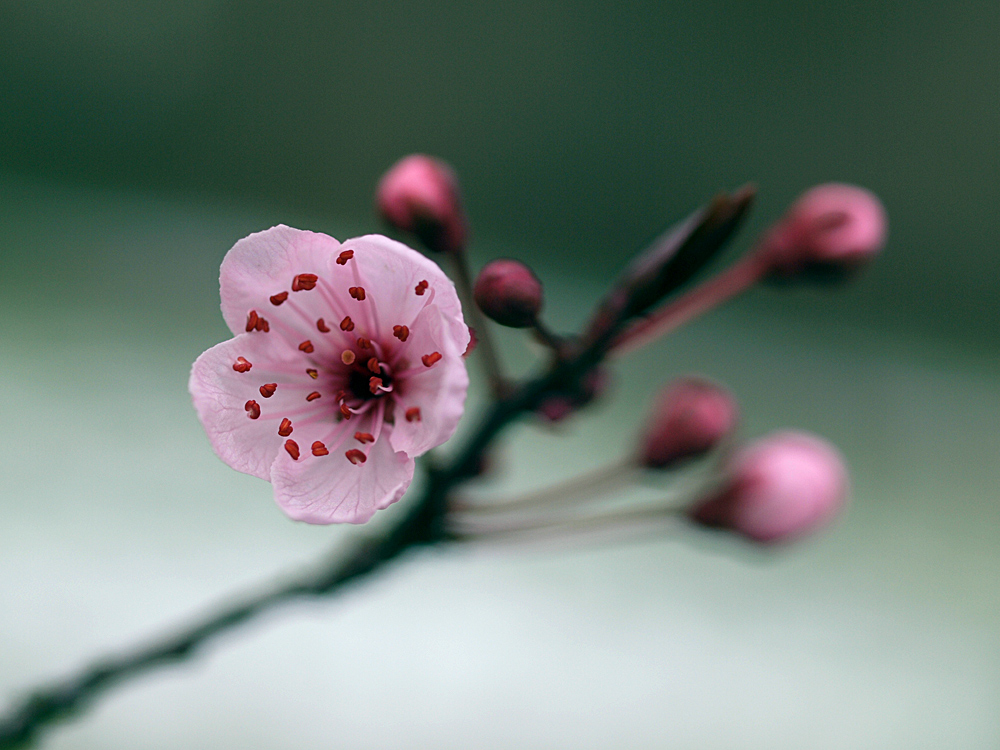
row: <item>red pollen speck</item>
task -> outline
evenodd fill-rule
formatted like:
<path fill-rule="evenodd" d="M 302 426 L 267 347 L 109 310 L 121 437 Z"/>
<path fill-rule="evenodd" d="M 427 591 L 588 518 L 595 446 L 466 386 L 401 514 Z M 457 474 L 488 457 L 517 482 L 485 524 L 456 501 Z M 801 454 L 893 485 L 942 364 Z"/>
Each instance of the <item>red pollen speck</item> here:
<path fill-rule="evenodd" d="M 307 368 L 305 372 L 310 377 L 314 380 L 318 378 L 318 371 L 313 368 Z"/>
<path fill-rule="evenodd" d="M 306 353 L 314 353 L 314 348 L 310 340 L 306 340 L 299 344 L 298 349 Z"/>
<path fill-rule="evenodd" d="M 324 456 L 329 454 L 329 451 L 324 444 L 320 441 L 315 441 L 311 447 L 311 451 L 314 456 Z"/>
<path fill-rule="evenodd" d="M 269 398 L 273 396 L 276 391 L 277 387 L 277 383 L 268 383 L 260 386 L 259 390 L 263 398 Z"/>
<path fill-rule="evenodd" d="M 323 333 L 327 333 L 331 330 L 326 323 L 323 318 L 318 318 L 316 325 L 318 330 Z"/>
<path fill-rule="evenodd" d="M 303 273 L 294 277 L 292 283 L 292 291 L 312 290 L 315 287 L 318 280 L 318 276 L 310 273 Z"/>
<path fill-rule="evenodd" d="M 354 250 L 345 250 L 340 253 L 336 261 L 337 264 L 342 265 L 346 265 L 347 261 L 354 257 Z"/>
<path fill-rule="evenodd" d="M 371 349 L 372 347 L 370 340 L 363 338 L 357 338 L 357 344 L 360 349 Z"/>
<path fill-rule="evenodd" d="M 373 373 L 377 374 L 381 374 L 381 368 L 378 359 L 375 357 L 371 357 L 367 362 L 367 368 Z"/>
<path fill-rule="evenodd" d="M 309 394 L 306 397 L 307 402 L 310 402 L 320 398 L 321 394 L 318 392 L 314 391 Z"/>
<path fill-rule="evenodd" d="M 283 418 L 279 426 L 278 431 L 279 436 L 284 437 L 288 437 L 293 431 L 293 426 L 291 421 L 287 418 Z"/>
<path fill-rule="evenodd" d="M 260 417 L 261 412 L 259 404 L 254 400 L 250 400 L 246 402 L 244 409 L 248 413 L 249 419 L 256 419 Z"/>
<path fill-rule="evenodd" d="M 424 355 L 421 358 L 422 363 L 427 367 L 430 367 L 442 359 L 442 355 L 436 351 L 430 354 Z"/>
<path fill-rule="evenodd" d="M 293 460 L 298 460 L 300 454 L 298 444 L 293 440 L 290 439 L 285 441 L 284 447 Z"/>
<path fill-rule="evenodd" d="M 359 287 L 350 287 L 349 290 L 350 296 L 359 301 L 363 301 L 366 297 L 366 293 L 363 287 L 357 286 Z"/>
<path fill-rule="evenodd" d="M 346 403 L 341 402 L 339 409 L 344 419 L 350 420 L 352 413 Z"/>
<path fill-rule="evenodd" d="M 250 332 L 256 329 L 259 323 L 259 318 L 257 313 L 255 310 L 251 310 L 248 315 L 246 326 L 245 328 L 246 332 Z"/>
<path fill-rule="evenodd" d="M 341 331 L 354 331 L 355 325 L 349 315 L 341 321 L 340 326 Z"/>
<path fill-rule="evenodd" d="M 374 442 L 375 439 L 373 435 L 369 433 L 359 432 L 355 432 L 354 438 L 362 444 Z"/>
<path fill-rule="evenodd" d="M 378 393 L 378 390 L 383 384 L 382 378 L 373 376 L 369 381 L 369 388 L 370 392 L 374 395 Z"/>
<path fill-rule="evenodd" d="M 409 335 L 409 330 L 407 326 L 403 325 L 393 325 L 393 335 L 402 342 L 406 341 Z"/>
<path fill-rule="evenodd" d="M 415 292 L 417 296 L 423 296 L 427 290 L 429 285 L 426 280 L 422 280 L 417 284 L 415 288 Z"/>
<path fill-rule="evenodd" d="M 419 407 L 409 407 L 405 413 L 406 422 L 421 421 L 421 413 Z"/>
<path fill-rule="evenodd" d="M 361 451 L 357 449 L 351 449 L 345 452 L 345 455 L 350 462 L 355 465 L 360 463 L 363 464 L 367 459 L 366 455 Z"/>
<path fill-rule="evenodd" d="M 262 332 L 269 332 L 270 329 L 268 321 L 265 318 L 258 316 L 258 320 L 256 324 L 256 330 Z"/>
<path fill-rule="evenodd" d="M 277 306 L 283 303 L 288 297 L 288 291 L 283 291 L 279 293 L 271 296 L 269 299 L 273 306 L 274 305 Z"/>
<path fill-rule="evenodd" d="M 233 365 L 233 370 L 240 373 L 244 373 L 249 371 L 252 367 L 252 364 L 247 360 L 244 357 L 240 356 Z"/>

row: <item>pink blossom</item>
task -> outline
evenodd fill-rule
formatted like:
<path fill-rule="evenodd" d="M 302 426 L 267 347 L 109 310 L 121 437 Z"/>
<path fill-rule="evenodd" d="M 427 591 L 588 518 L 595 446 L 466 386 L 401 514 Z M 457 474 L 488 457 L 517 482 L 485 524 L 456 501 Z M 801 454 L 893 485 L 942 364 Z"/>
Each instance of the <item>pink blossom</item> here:
<path fill-rule="evenodd" d="M 469 378 L 462 357 L 471 339 L 454 286 L 436 264 L 403 244 L 375 234 L 340 242 L 326 235 L 279 226 L 239 240 L 222 261 L 220 279 L 223 317 L 235 336 L 203 353 L 193 365 L 189 386 L 200 419 L 218 456 L 236 470 L 272 481 L 276 501 L 290 518 L 316 524 L 363 523 L 401 497 L 413 479 L 414 459 L 452 436 L 463 412 Z"/>

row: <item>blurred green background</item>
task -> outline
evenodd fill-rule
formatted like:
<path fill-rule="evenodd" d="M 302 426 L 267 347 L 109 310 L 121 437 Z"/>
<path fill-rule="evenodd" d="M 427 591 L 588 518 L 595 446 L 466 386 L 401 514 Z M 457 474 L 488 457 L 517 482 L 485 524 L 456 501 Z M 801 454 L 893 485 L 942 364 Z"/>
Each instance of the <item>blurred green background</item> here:
<path fill-rule="evenodd" d="M 634 250 L 719 190 L 756 182 L 761 200 L 731 258 L 807 187 L 829 179 L 859 183 L 881 195 L 890 215 L 890 242 L 883 258 L 855 285 L 836 291 L 762 289 L 617 366 L 614 397 L 553 435 L 528 425 L 504 447 L 496 491 L 533 486 L 628 452 L 649 396 L 671 375 L 695 369 L 727 381 L 743 404 L 748 436 L 787 424 L 821 432 L 840 446 L 854 469 L 854 505 L 844 522 L 815 542 L 766 556 L 723 539 L 426 555 L 336 602 L 265 619 L 192 666 L 157 674 L 101 702 L 94 713 L 52 735 L 51 747 L 502 747 L 993 748 L 1000 745 L 1000 435 L 1000 253 L 1000 3 L 453 2 L 13 1 L 0 4 L 0 188 L 2 448 L 9 461 L 0 471 L 0 697 L 155 630 L 233 590 L 318 553 L 349 532 L 292 525 L 272 506 L 268 484 L 231 472 L 213 457 L 185 394 L 189 362 L 227 334 L 218 311 L 217 270 L 223 253 L 240 237 L 279 222 L 349 236 L 378 229 L 370 198 L 380 172 L 409 151 L 433 153 L 456 166 L 473 223 L 475 262 L 503 253 L 531 261 L 545 281 L 552 325 L 569 331 Z M 518 370 L 530 368 L 533 354 L 514 335 L 500 341 Z"/>

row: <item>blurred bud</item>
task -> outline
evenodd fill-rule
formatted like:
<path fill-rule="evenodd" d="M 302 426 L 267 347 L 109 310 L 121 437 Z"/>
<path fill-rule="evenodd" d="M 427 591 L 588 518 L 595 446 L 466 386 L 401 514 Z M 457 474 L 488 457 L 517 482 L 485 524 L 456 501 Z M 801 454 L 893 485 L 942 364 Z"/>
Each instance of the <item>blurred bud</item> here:
<path fill-rule="evenodd" d="M 415 233 L 425 246 L 432 250 L 444 252 L 455 252 L 464 247 L 466 236 L 466 222 L 459 198 L 457 180 L 453 171 L 447 164 L 427 156 L 416 154 L 405 157 L 388 170 L 377 187 L 376 200 L 378 210 L 394 228 Z"/>
<path fill-rule="evenodd" d="M 579 389 L 576 393 L 552 396 L 544 400 L 537 409 L 537 413 L 547 421 L 554 424 L 563 420 L 576 411 L 602 396 L 608 389 L 610 380 L 607 369 L 602 368 L 594 368 L 581 381 Z"/>
<path fill-rule="evenodd" d="M 874 194 L 862 188 L 845 184 L 830 183 L 814 187 L 799 197 L 782 218 L 765 233 L 760 249 L 768 261 L 774 276 L 783 277 L 804 274 L 818 278 L 839 277 L 857 268 L 873 258 L 884 246 L 887 229 L 887 218 L 882 204 Z"/>
<path fill-rule="evenodd" d="M 683 460 L 704 454 L 716 445 L 735 428 L 738 417 L 738 410 L 735 400 L 730 393 L 718 385 L 703 379 L 689 377 L 676 380 L 663 390 L 656 404 L 641 446 L 640 460 L 644 467 L 661 469 L 670 467 Z"/>
<path fill-rule="evenodd" d="M 484 267 L 475 282 L 473 293 L 475 302 L 487 317 L 504 326 L 519 328 L 531 326 L 535 321 L 542 307 L 543 297 L 541 284 L 532 271 L 524 264 L 511 259 L 499 259 L 491 262 Z"/>
<path fill-rule="evenodd" d="M 774 434 L 747 446 L 733 457 L 726 470 L 726 481 L 718 491 L 692 508 L 688 513 L 694 521 L 706 526 L 727 528 L 758 542 L 766 543 L 783 542 L 806 535 L 828 523 L 846 501 L 848 483 L 846 470 L 837 451 L 825 441 L 808 434 L 789 431 Z"/>

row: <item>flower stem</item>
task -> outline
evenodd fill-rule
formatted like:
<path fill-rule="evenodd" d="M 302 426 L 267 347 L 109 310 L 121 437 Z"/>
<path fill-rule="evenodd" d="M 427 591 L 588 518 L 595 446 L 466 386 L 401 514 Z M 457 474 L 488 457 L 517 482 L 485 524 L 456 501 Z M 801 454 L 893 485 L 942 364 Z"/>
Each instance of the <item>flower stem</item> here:
<path fill-rule="evenodd" d="M 458 291 L 463 303 L 463 310 L 471 320 L 478 340 L 476 349 L 481 352 L 482 361 L 493 396 L 500 396 L 505 392 L 507 385 L 488 324 L 475 302 L 473 295 L 473 284 L 468 265 L 467 256 L 463 249 L 447 254 L 452 260 Z"/>

